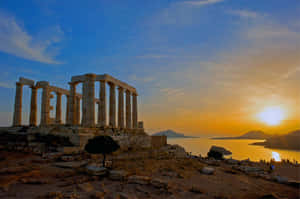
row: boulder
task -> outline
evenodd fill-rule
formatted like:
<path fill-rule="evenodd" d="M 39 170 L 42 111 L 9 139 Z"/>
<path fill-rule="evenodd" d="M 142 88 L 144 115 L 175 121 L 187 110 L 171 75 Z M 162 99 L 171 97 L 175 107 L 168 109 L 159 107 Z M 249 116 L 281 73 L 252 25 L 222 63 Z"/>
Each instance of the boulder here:
<path fill-rule="evenodd" d="M 224 148 L 223 147 L 213 146 L 212 146 L 209 151 L 208 153 L 208 157 L 211 157 L 217 159 L 223 159 L 223 156 L 226 155 L 231 155 L 232 153 Z"/>
<path fill-rule="evenodd" d="M 155 178 L 151 180 L 150 183 L 150 184 L 156 188 L 160 189 L 164 188 L 162 189 L 166 189 L 168 186 L 168 181 L 156 178 Z"/>
<path fill-rule="evenodd" d="M 204 167 L 201 169 L 201 173 L 209 175 L 211 175 L 215 173 L 215 169 L 211 167 Z"/>
<path fill-rule="evenodd" d="M 145 185 L 149 184 L 150 180 L 150 178 L 146 176 L 138 176 L 135 175 L 128 177 L 128 183 L 135 184 Z"/>
<path fill-rule="evenodd" d="M 119 170 L 113 170 L 109 172 L 109 178 L 112 180 L 122 181 L 123 180 L 128 176 L 128 172 Z"/>
<path fill-rule="evenodd" d="M 103 176 L 107 175 L 108 171 L 107 168 L 98 166 L 91 165 L 87 165 L 86 168 L 85 167 L 87 173 L 91 175 L 102 176 Z"/>
<path fill-rule="evenodd" d="M 274 175 L 273 180 L 279 183 L 286 184 L 284 183 L 288 183 L 289 179 L 288 181 L 288 178 L 280 176 L 275 176 Z"/>

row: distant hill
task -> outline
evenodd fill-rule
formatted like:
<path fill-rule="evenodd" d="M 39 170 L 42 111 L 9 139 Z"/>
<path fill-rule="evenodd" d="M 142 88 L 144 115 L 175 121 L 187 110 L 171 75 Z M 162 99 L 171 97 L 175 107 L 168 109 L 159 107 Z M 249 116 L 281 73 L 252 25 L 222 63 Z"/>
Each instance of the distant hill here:
<path fill-rule="evenodd" d="M 185 136 L 184 134 L 175 132 L 175 131 L 169 129 L 164 131 L 163 131 L 155 133 L 155 134 L 152 135 L 155 136 L 160 136 L 164 135 L 168 137 L 169 138 L 190 138 L 193 136 Z"/>
<path fill-rule="evenodd" d="M 211 139 L 266 139 L 271 137 L 271 135 L 266 134 L 262 131 L 256 130 L 258 131 L 250 131 L 240 136 L 234 137 L 215 137 Z"/>
<path fill-rule="evenodd" d="M 261 145 L 267 148 L 287 149 L 292 150 L 300 150 L 300 129 L 288 133 L 284 135 L 270 137 L 264 142 L 253 143 L 253 145 Z"/>

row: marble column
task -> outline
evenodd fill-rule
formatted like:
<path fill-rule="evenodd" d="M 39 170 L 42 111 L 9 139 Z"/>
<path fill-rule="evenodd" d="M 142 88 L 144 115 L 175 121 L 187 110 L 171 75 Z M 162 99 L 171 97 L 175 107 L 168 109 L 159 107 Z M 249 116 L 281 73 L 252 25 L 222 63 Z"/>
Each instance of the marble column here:
<path fill-rule="evenodd" d="M 134 129 L 138 128 L 138 112 L 137 107 L 138 109 L 137 104 L 137 94 L 135 93 L 133 93 L 132 99 L 133 97 L 132 113 L 133 127 Z"/>
<path fill-rule="evenodd" d="M 49 124 L 50 114 L 50 100 L 49 93 L 50 95 L 49 86 L 44 86 L 43 89 L 42 94 L 42 98 L 41 115 L 41 124 L 39 124 L 44 126 Z"/>
<path fill-rule="evenodd" d="M 70 112 L 69 114 L 70 110 L 70 99 L 69 95 L 66 95 L 67 99 L 66 110 L 66 119 L 65 120 L 67 125 L 70 119 L 69 118 Z"/>
<path fill-rule="evenodd" d="M 110 89 L 110 94 L 109 103 L 110 101 L 109 108 L 109 126 L 114 127 L 116 127 L 116 97 L 115 88 L 115 84 L 111 83 L 109 83 Z"/>
<path fill-rule="evenodd" d="M 106 117 L 106 111 L 107 113 L 106 108 L 106 81 L 102 80 L 101 82 L 100 80 L 100 92 L 99 94 L 100 104 L 98 108 L 98 110 L 100 113 L 99 117 L 98 124 L 100 124 L 100 126 L 106 126 L 107 122 Z"/>
<path fill-rule="evenodd" d="M 77 119 L 76 114 L 76 84 L 74 83 L 69 83 L 70 87 L 70 105 L 69 116 L 69 120 L 68 124 L 75 125 L 76 123 L 76 117 Z"/>
<path fill-rule="evenodd" d="M 95 100 L 94 102 L 95 94 L 95 83 L 94 83 L 96 75 L 94 74 L 88 74 L 87 73 L 86 78 L 83 84 L 83 95 L 82 102 L 83 106 L 82 111 L 82 125 L 85 127 L 91 127 L 95 126 Z"/>
<path fill-rule="evenodd" d="M 56 93 L 56 113 L 55 122 L 56 124 L 60 124 L 62 123 L 61 114 L 61 98 L 62 94 L 60 93 Z"/>
<path fill-rule="evenodd" d="M 30 123 L 29 121 L 30 126 L 37 126 L 37 87 L 33 87 L 35 86 L 31 87 L 31 97 L 30 114 Z"/>
<path fill-rule="evenodd" d="M 79 125 L 80 123 L 80 98 L 78 95 L 76 98 L 76 125 Z"/>
<path fill-rule="evenodd" d="M 15 103 L 14 110 L 13 122 L 13 126 L 21 126 L 22 124 L 22 101 L 23 89 L 23 85 L 21 83 L 17 82 L 16 85 Z"/>
<path fill-rule="evenodd" d="M 132 124 L 131 119 L 131 94 L 129 90 L 126 90 L 126 128 L 131 129 L 132 127 L 131 122 Z"/>
<path fill-rule="evenodd" d="M 118 127 L 120 128 L 124 128 L 124 89 L 121 87 L 119 87 L 118 90 L 119 91 L 118 94 Z"/>

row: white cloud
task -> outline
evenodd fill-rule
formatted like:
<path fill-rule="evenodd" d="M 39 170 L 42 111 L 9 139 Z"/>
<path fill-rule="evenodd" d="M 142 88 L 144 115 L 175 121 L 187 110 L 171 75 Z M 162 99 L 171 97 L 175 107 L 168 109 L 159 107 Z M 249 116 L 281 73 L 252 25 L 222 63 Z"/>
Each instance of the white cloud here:
<path fill-rule="evenodd" d="M 196 1 L 187 1 L 183 2 L 184 4 L 196 6 L 201 6 L 211 4 L 219 3 L 225 1 L 223 0 L 200 0 Z"/>
<path fill-rule="evenodd" d="M 228 13 L 233 15 L 245 18 L 258 18 L 256 17 L 261 16 L 257 13 L 252 11 L 246 10 L 229 10 Z"/>
<path fill-rule="evenodd" d="M 169 97 L 171 96 L 173 97 L 177 96 L 176 97 L 184 95 L 184 93 L 182 89 L 176 88 L 164 88 L 160 89 L 160 91 L 161 92 L 165 95 Z"/>
<path fill-rule="evenodd" d="M 4 82 L 0 82 L 0 87 L 5 88 L 14 88 L 14 86 L 15 85 L 11 84 Z"/>
<path fill-rule="evenodd" d="M 30 35 L 25 29 L 14 17 L 1 13 L 0 14 L 0 51 L 20 57 L 29 60 L 36 61 L 44 63 L 53 64 L 58 64 L 62 63 L 54 59 L 58 52 L 59 48 L 52 46 L 57 44 L 62 41 L 64 34 L 59 26 L 50 27 L 46 30 L 35 36 Z"/>

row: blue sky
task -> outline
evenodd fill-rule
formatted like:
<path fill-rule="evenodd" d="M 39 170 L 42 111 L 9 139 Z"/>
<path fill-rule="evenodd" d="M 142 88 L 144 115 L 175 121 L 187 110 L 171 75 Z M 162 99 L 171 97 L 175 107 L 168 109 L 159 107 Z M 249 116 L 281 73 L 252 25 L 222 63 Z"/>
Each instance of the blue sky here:
<path fill-rule="evenodd" d="M 18 77 L 23 76 L 39 81 L 46 80 L 55 85 L 66 88 L 71 76 L 90 72 L 99 74 L 107 73 L 133 85 L 139 90 L 139 104 L 140 119 L 145 121 L 145 125 L 150 132 L 167 128 L 190 133 L 234 133 L 248 130 L 260 124 L 250 118 L 260 109 L 266 106 L 265 101 L 271 104 L 285 106 L 289 113 L 289 119 L 294 121 L 282 126 L 281 131 L 292 129 L 299 124 L 299 108 L 290 108 L 299 106 L 300 88 L 299 76 L 300 72 L 300 0 L 250 0 L 246 1 L 228 0 L 142 1 L 78 1 L 39 0 L 28 1 L 0 1 L 0 65 L 2 73 L 0 75 L 0 125 L 8 125 L 11 121 L 11 114 L 13 110 L 14 84 Z M 257 127 L 276 132 L 280 131 L 262 125 Z M 25 91 L 23 99 L 29 101 L 29 92 Z M 221 121 L 219 117 L 231 119 Z M 234 125 L 238 117 L 240 121 Z"/>

